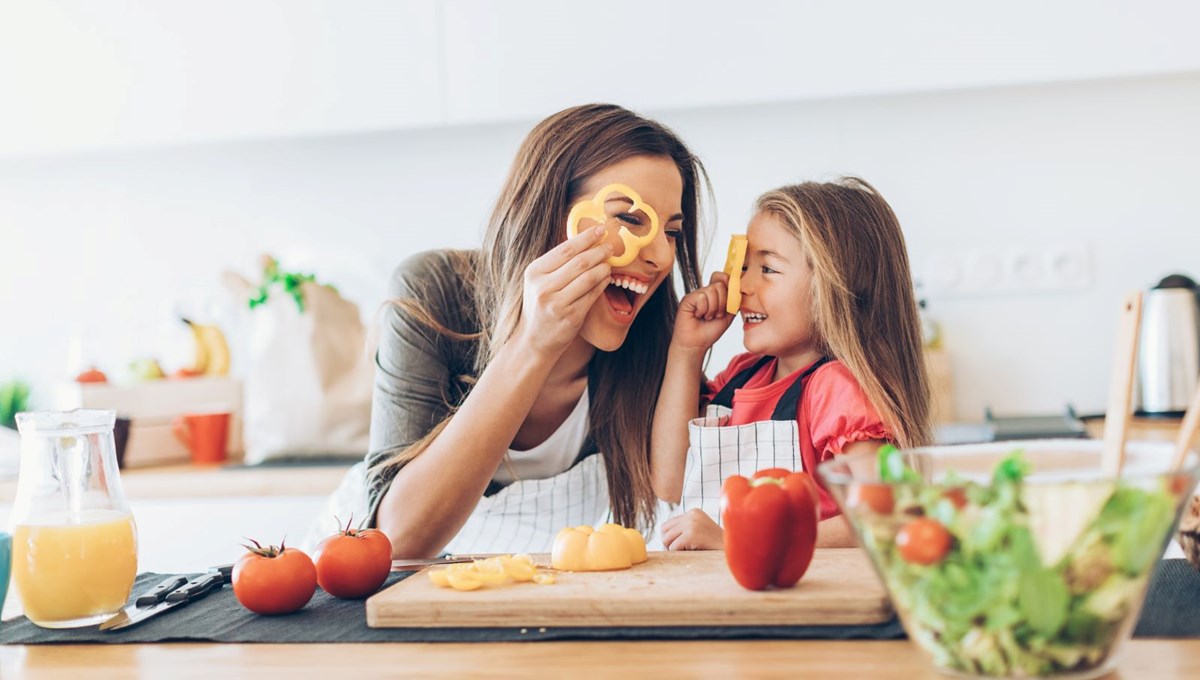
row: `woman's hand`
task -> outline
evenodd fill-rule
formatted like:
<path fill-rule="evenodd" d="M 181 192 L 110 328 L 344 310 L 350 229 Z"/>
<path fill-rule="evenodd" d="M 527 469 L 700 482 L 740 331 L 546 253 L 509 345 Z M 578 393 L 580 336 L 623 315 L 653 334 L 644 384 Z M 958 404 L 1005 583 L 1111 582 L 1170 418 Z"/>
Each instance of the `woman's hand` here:
<path fill-rule="evenodd" d="M 590 309 L 610 283 L 611 267 L 607 262 L 614 248 L 603 240 L 607 229 L 600 226 L 580 233 L 565 241 L 531 263 L 524 272 L 523 308 L 517 334 L 533 352 L 555 360 L 576 337 Z"/>
<path fill-rule="evenodd" d="M 676 316 L 672 344 L 685 349 L 706 352 L 721 336 L 729 327 L 736 315 L 726 313 L 726 303 L 728 292 L 728 275 L 723 272 L 713 272 L 709 285 L 695 290 L 682 298 Z"/>
<path fill-rule="evenodd" d="M 691 509 L 683 514 L 668 520 L 663 524 L 662 533 L 663 544 L 669 550 L 715 550 L 723 548 L 723 531 L 704 511 L 697 509 Z"/>

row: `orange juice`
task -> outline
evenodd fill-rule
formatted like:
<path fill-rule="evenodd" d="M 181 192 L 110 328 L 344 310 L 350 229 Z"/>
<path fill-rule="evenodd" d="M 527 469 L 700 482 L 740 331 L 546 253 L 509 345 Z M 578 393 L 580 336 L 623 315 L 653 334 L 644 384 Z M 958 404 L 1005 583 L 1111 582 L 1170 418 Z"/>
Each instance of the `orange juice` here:
<path fill-rule="evenodd" d="M 69 521 L 64 515 L 40 517 L 37 524 L 17 524 L 13 532 L 13 552 L 12 577 L 27 617 L 36 624 L 48 627 L 79 625 L 90 619 L 100 620 L 118 611 L 129 597 L 136 574 L 136 530 L 132 515 L 112 510 L 88 510 Z"/>

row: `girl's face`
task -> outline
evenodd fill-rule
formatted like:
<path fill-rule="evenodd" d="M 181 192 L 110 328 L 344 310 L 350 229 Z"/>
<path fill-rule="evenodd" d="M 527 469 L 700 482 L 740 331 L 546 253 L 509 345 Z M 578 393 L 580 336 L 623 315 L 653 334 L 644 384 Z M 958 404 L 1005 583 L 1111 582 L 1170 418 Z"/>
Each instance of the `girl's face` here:
<path fill-rule="evenodd" d="M 816 349 L 818 345 L 813 327 L 811 282 L 813 273 L 807 257 L 798 240 L 778 217 L 770 213 L 760 212 L 750 222 L 747 233 L 748 245 L 742 284 L 741 314 L 744 324 L 744 346 L 751 352 L 778 357 L 782 360 L 803 355 Z"/>
<path fill-rule="evenodd" d="M 683 190 L 683 178 L 671 158 L 655 156 L 635 156 L 611 165 L 591 177 L 584 185 L 579 200 L 589 198 L 605 186 L 614 183 L 622 183 L 633 189 L 659 216 L 659 230 L 653 241 L 641 250 L 636 258 L 628 264 L 614 269 L 608 287 L 589 312 L 579 335 L 592 346 L 603 351 L 614 351 L 622 345 L 635 317 L 663 281 L 670 277 L 675 259 L 675 241 L 682 233 L 683 216 L 681 207 Z M 612 223 L 624 224 L 636 235 L 648 233 L 649 219 L 643 212 L 633 210 L 630 200 L 613 195 L 605 204 L 605 211 Z M 623 246 L 615 230 L 610 230 L 609 242 L 613 244 L 615 256 L 623 253 Z"/>

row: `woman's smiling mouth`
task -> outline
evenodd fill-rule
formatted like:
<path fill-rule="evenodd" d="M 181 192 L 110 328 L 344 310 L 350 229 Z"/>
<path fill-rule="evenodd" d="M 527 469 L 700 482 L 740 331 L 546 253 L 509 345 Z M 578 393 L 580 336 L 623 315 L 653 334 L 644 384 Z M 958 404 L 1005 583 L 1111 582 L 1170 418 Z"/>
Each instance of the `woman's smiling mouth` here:
<path fill-rule="evenodd" d="M 618 274 L 612 276 L 604 294 L 614 318 L 623 323 L 631 323 L 638 305 L 639 298 L 647 293 L 650 288 L 650 283 L 634 277 Z"/>

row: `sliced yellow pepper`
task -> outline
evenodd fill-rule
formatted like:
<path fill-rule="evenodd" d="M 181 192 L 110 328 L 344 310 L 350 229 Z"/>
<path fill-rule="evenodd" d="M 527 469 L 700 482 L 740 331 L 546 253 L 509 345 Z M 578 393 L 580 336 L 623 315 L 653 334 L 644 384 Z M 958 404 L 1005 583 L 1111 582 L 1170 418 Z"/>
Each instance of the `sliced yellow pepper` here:
<path fill-rule="evenodd" d="M 746 235 L 740 234 L 734 234 L 731 239 L 724 269 L 729 278 L 726 311 L 730 314 L 737 314 L 740 308 L 741 296 L 741 283 L 748 242 Z"/>
<path fill-rule="evenodd" d="M 567 226 L 568 239 L 578 234 L 583 220 L 588 219 L 607 225 L 609 218 L 605 209 L 605 203 L 612 194 L 622 195 L 632 200 L 631 212 L 640 210 L 646 214 L 650 221 L 650 228 L 644 236 L 637 236 L 623 224 L 619 228 L 618 235 L 624 246 L 623 254 L 610 257 L 607 262 L 614 267 L 620 267 L 630 264 L 637 256 L 641 249 L 651 244 L 659 231 L 659 218 L 655 210 L 649 205 L 643 202 L 639 194 L 627 185 L 616 183 L 605 186 L 590 199 L 586 199 L 575 204 L 568 215 Z"/>
<path fill-rule="evenodd" d="M 624 569 L 647 560 L 644 538 L 636 531 L 612 523 L 603 525 L 598 531 L 588 527 L 564 528 L 556 537 L 552 551 L 551 564 L 556 569 L 567 571 L 602 571 Z"/>
<path fill-rule="evenodd" d="M 470 563 L 453 564 L 446 567 L 427 570 L 429 579 L 436 585 L 462 591 L 476 590 L 486 585 L 501 585 L 510 581 L 549 584 L 554 582 L 553 576 L 539 571 L 532 558 L 527 554 L 513 556 L 507 555 L 484 559 L 477 559 Z"/>

